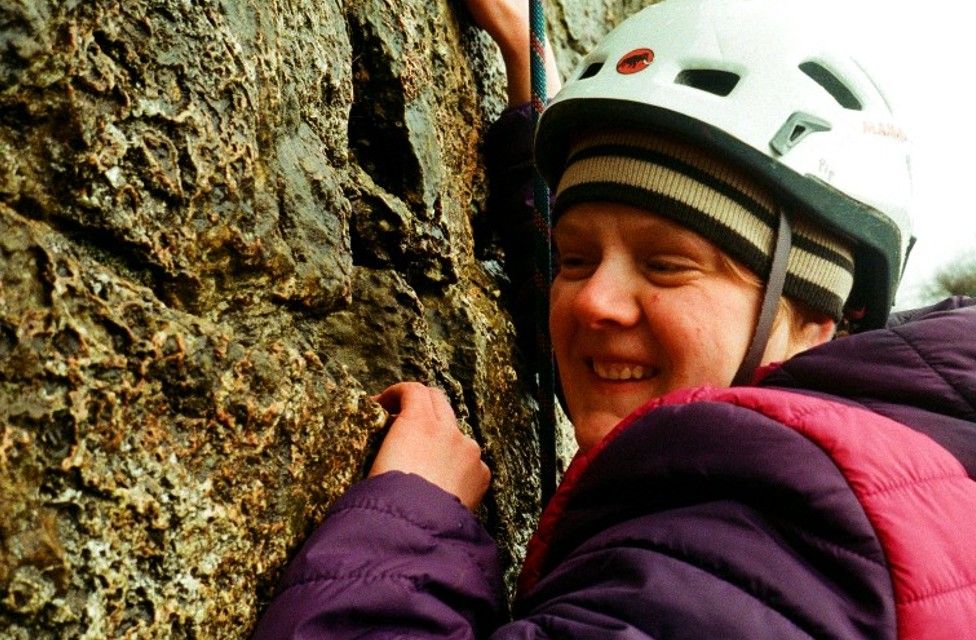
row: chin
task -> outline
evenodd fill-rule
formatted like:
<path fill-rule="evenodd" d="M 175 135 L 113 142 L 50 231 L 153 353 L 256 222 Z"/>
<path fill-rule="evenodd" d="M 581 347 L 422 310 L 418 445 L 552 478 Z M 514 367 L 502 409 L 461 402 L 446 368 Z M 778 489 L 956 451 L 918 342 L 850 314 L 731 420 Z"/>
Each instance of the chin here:
<path fill-rule="evenodd" d="M 585 451 L 600 442 L 606 435 L 612 431 L 624 416 L 618 416 L 614 413 L 604 412 L 587 412 L 579 421 L 573 421 L 576 440 L 580 451 Z"/>

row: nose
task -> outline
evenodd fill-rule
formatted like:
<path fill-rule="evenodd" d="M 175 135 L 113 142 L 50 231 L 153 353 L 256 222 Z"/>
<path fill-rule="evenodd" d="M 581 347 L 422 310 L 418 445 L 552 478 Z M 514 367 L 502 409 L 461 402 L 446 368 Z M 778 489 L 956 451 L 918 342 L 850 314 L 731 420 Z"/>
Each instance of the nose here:
<path fill-rule="evenodd" d="M 574 296 L 571 309 L 579 323 L 590 328 L 605 328 L 614 326 L 627 327 L 633 326 L 639 321 L 641 310 L 638 297 L 639 275 L 622 260 L 603 260 L 589 277 L 581 282 Z"/>

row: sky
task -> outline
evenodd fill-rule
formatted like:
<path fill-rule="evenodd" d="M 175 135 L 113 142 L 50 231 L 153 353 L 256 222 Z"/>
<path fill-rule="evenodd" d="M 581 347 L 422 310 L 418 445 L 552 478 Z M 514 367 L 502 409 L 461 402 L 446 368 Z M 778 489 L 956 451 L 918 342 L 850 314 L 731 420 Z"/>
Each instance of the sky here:
<path fill-rule="evenodd" d="M 867 0 L 848 0 L 829 9 L 863 42 L 866 61 L 884 83 L 896 114 L 906 130 L 912 145 L 913 193 L 913 222 L 917 241 L 910 257 L 896 302 L 896 308 L 909 308 L 919 303 L 922 286 L 931 280 L 938 268 L 961 254 L 976 255 L 976 209 L 968 188 L 976 179 L 976 130 L 972 64 L 976 54 L 976 9 L 968 2 L 933 0 L 922 2 Z"/>

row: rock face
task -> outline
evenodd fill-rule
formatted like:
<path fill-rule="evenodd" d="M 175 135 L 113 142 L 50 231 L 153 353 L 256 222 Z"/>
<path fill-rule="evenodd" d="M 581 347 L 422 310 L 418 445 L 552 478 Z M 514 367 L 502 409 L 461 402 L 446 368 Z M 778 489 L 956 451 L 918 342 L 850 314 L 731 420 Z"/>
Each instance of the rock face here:
<path fill-rule="evenodd" d="M 526 363 L 516 354 L 498 249 L 483 210 L 486 189 L 479 146 L 485 127 L 503 106 L 503 75 L 492 43 L 448 0 L 252 0 L 4 0 L 0 6 L 0 476 L 0 636 L 7 638 L 246 638 L 284 563 L 338 495 L 366 469 L 388 417 L 369 397 L 397 380 L 416 379 L 445 388 L 462 423 L 482 444 L 495 477 L 482 514 L 514 570 L 538 512 L 537 450 Z M 641 3 L 564 1 L 550 6 L 557 49 L 564 69 L 612 23 Z"/>

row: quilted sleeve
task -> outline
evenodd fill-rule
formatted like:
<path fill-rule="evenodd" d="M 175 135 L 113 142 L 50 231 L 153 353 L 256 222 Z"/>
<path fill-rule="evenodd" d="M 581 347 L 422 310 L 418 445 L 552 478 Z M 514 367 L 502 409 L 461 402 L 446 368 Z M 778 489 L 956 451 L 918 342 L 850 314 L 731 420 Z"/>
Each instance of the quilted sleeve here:
<path fill-rule="evenodd" d="M 457 499 L 416 475 L 391 472 L 358 483 L 334 505 L 323 524 L 316 530 L 287 569 L 277 593 L 252 636 L 257 640 L 371 638 L 397 637 L 459 639 L 486 637 L 497 624 L 502 601 L 502 582 L 494 544 L 475 517 Z"/>

